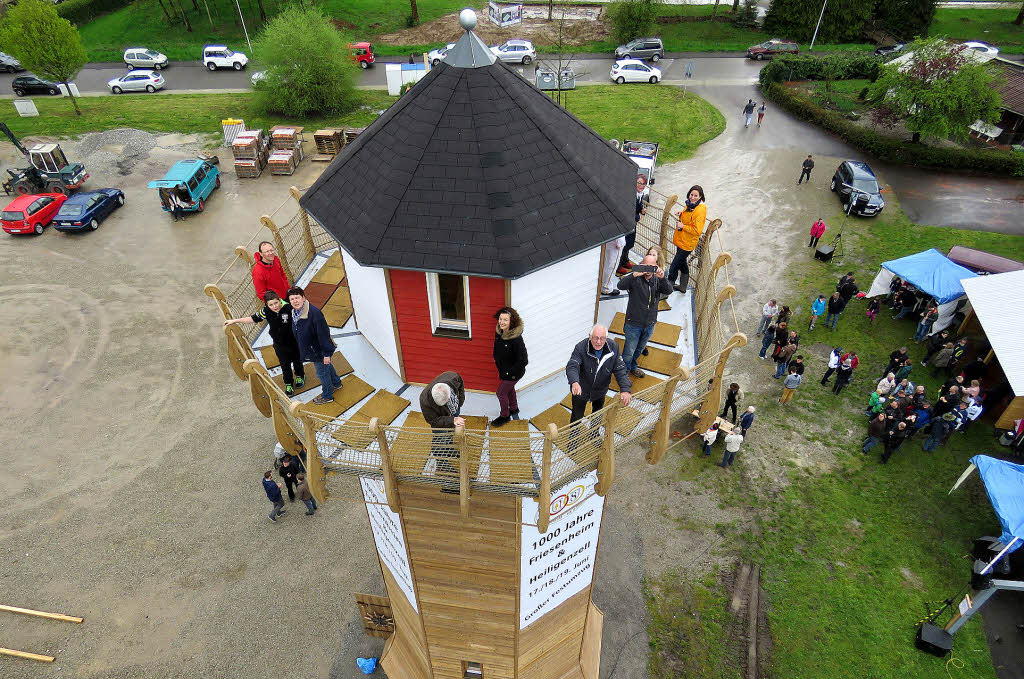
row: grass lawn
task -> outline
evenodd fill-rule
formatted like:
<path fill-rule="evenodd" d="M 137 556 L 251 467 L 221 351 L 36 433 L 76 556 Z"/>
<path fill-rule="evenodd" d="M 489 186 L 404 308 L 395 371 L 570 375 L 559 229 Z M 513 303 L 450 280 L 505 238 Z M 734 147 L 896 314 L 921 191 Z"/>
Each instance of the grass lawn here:
<path fill-rule="evenodd" d="M 959 9 L 939 8 L 928 33 L 934 36 L 945 36 L 962 41 L 973 40 L 983 41 L 999 47 L 1001 51 L 1015 54 L 1024 53 L 1024 27 L 1017 26 L 1012 23 L 1020 9 Z"/>
<path fill-rule="evenodd" d="M 850 80 L 837 80 L 832 82 L 831 100 L 838 111 L 845 112 L 856 111 L 860 112 L 871 108 L 864 102 L 857 98 L 863 88 L 869 86 L 870 81 L 866 79 L 852 79 Z M 812 100 L 819 106 L 823 106 L 826 100 L 825 83 L 821 81 L 814 81 L 805 84 L 812 88 Z"/>

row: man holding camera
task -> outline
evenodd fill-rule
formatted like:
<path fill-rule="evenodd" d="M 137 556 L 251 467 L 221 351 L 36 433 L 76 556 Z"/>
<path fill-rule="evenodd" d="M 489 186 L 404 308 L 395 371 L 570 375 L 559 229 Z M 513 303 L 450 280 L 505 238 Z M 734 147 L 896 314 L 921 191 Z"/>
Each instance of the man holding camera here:
<path fill-rule="evenodd" d="M 646 374 L 636 365 L 654 329 L 657 319 L 658 308 L 661 297 L 672 293 L 673 289 L 662 269 L 657 266 L 657 256 L 647 254 L 640 265 L 634 266 L 631 272 L 620 279 L 617 285 L 619 289 L 629 291 L 624 327 L 625 341 L 622 357 L 627 369 L 634 377 L 641 378 Z"/>

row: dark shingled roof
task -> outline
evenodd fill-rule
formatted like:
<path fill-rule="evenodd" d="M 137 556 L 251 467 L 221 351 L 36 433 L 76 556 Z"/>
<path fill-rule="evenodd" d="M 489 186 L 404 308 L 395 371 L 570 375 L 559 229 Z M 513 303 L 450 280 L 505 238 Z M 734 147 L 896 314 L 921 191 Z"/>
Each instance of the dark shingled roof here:
<path fill-rule="evenodd" d="M 346 147 L 304 195 L 300 202 L 361 265 L 516 278 L 616 238 L 634 228 L 636 165 L 607 142 L 500 61 L 478 68 L 458 68 L 442 62 Z"/>

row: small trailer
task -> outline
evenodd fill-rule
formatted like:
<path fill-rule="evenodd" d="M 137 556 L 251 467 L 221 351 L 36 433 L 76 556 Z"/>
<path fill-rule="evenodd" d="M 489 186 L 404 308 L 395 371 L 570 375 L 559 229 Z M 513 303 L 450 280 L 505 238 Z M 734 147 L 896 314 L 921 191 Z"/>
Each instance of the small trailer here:
<path fill-rule="evenodd" d="M 645 141 L 623 140 L 621 150 L 624 154 L 631 158 L 640 169 L 642 174 L 646 174 L 649 186 L 655 184 L 654 172 L 656 164 L 659 147 L 659 143 Z"/>

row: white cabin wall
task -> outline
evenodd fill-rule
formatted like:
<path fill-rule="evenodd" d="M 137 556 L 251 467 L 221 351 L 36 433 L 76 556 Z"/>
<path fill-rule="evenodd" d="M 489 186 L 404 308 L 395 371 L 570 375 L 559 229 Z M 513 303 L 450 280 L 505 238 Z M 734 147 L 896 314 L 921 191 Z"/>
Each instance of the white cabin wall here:
<path fill-rule="evenodd" d="M 363 267 L 343 249 L 341 250 L 358 330 L 396 372 L 401 375 L 395 334 L 387 292 L 384 270 L 376 267 Z"/>

